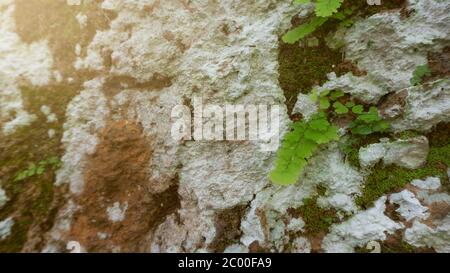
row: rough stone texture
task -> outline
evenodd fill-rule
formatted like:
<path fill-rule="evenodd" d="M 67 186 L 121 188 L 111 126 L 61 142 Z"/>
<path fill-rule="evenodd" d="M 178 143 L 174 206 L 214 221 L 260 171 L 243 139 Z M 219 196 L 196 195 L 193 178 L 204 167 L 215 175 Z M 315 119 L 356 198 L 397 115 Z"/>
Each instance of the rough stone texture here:
<path fill-rule="evenodd" d="M 312 116 L 318 112 L 318 107 L 316 103 L 311 100 L 309 95 L 307 95 L 300 93 L 297 98 L 297 101 L 293 109 L 292 113 L 295 114 L 302 114 L 303 118 L 305 118 L 305 120 L 309 120 Z"/>
<path fill-rule="evenodd" d="M 355 201 L 356 196 L 361 193 L 361 187 L 363 183 L 363 175 L 351 167 L 348 163 L 344 162 L 341 154 L 336 147 L 331 147 L 320 152 L 311 159 L 298 183 L 294 185 L 286 187 L 273 187 L 267 188 L 257 194 L 255 199 L 251 202 L 250 209 L 241 224 L 241 229 L 243 233 L 241 240 L 242 244 L 249 246 L 255 241 L 259 242 L 260 246 L 277 251 L 283 251 L 288 238 L 287 233 L 292 227 L 292 223 L 299 220 L 291 218 L 287 211 L 290 208 L 299 208 L 303 203 L 303 199 L 317 194 L 316 189 L 317 185 L 322 185 L 327 189 L 324 196 L 319 197 L 318 201 L 318 205 L 324 207 L 333 207 L 350 213 L 358 211 Z"/>
<path fill-rule="evenodd" d="M 355 198 L 361 194 L 365 175 L 345 161 L 343 154 L 335 144 L 324 147 L 311 158 L 297 184 L 287 187 L 274 186 L 267 176 L 273 165 L 274 153 L 262 152 L 258 141 L 222 142 L 174 141 L 170 135 L 170 113 L 175 105 L 184 104 L 191 106 L 193 96 L 202 97 L 204 104 L 276 104 L 281 106 L 282 134 L 288 122 L 283 93 L 278 83 L 277 62 L 279 36 L 287 30 L 294 15 L 298 13 L 304 19 L 311 11 L 311 6 L 294 6 L 289 0 L 211 1 L 104 0 L 101 4 L 104 11 L 116 14 L 107 29 L 97 30 L 93 40 L 87 46 L 80 42 L 74 47 L 76 58 L 73 66 L 86 81 L 67 107 L 64 127 L 62 167 L 57 173 L 56 188 L 63 192 L 66 203 L 58 210 L 54 225 L 47 235 L 44 252 L 64 251 L 67 241 L 77 239 L 70 236 L 77 222 L 74 218 L 82 207 L 77 198 L 85 191 L 85 178 L 88 158 L 98 149 L 99 135 L 109 122 L 128 122 L 141 125 L 152 157 L 145 166 L 151 193 L 158 195 L 175 183 L 178 187 L 179 206 L 168 214 L 163 214 L 156 227 L 138 235 L 143 250 L 153 252 L 209 252 L 218 233 L 216 219 L 218 213 L 239 206 L 247 207 L 240 221 L 239 242 L 230 241 L 224 252 L 244 253 L 258 246 L 265 251 L 310 252 L 318 244 L 305 235 L 305 221 L 290 214 L 289 209 L 298 209 L 306 198 L 316 197 L 319 184 L 326 192 L 317 198 L 318 207 L 337 209 L 340 215 L 354 215 L 341 223 L 334 224 L 322 243 L 323 250 L 330 252 L 351 252 L 373 240 L 382 240 L 407 225 L 395 222 L 384 214 L 386 199 L 400 206 L 397 210 L 406 220 L 414 221 L 413 226 L 406 229 L 405 239 L 416 247 L 428 246 L 448 253 L 448 217 L 437 218 L 434 207 L 450 204 L 450 195 L 436 191 L 436 183 L 429 183 L 422 191 L 416 182 L 407 190 L 379 198 L 374 207 L 362 212 L 355 204 Z M 338 88 L 367 103 L 375 103 L 388 93 L 405 92 L 404 103 L 386 109 L 385 117 L 393 119 L 392 127 L 395 132 L 407 130 L 429 131 L 436 123 L 450 121 L 448 78 L 411 88 L 409 81 L 415 68 L 426 63 L 428 51 L 438 52 L 449 43 L 450 3 L 443 1 L 425 1 L 411 0 L 407 8 L 416 10 L 407 18 L 401 18 L 400 12 L 387 12 L 357 21 L 353 28 L 339 30 L 333 42 L 343 46 L 346 59 L 368 74 L 362 76 L 329 74 L 329 80 L 322 88 Z M 33 117 L 25 111 L 19 86 L 23 83 L 40 86 L 49 84 L 54 76 L 56 82 L 62 82 L 61 75 L 49 73 L 54 61 L 46 41 L 24 44 L 14 31 L 13 0 L 3 0 L 0 5 L 0 125 L 4 134 L 9 134 L 33 121 Z M 362 166 L 371 166 L 380 160 L 405 167 L 416 168 L 425 162 L 428 151 L 427 138 L 418 138 L 373 144 L 360 151 Z M 100 210 L 114 222 L 124 220 L 132 210 L 114 198 L 109 208 L 103 206 Z M 300 94 L 294 110 L 307 119 L 318 110 L 307 95 Z M 87 30 L 91 18 L 83 13 L 76 13 L 76 24 Z M 49 122 L 56 122 L 51 110 L 44 106 L 40 109 Z M 109 241 L 111 234 L 95 232 L 96 240 Z M 120 245 L 111 245 L 110 252 L 124 251 Z M 5 225 L 4 234 L 10 233 L 12 217 Z M 84 1 L 70 0 L 68 5 L 80 5 Z M 69 192 L 64 192 L 65 184 L 69 184 Z M 2 202 L 2 193 L 0 188 L 0 207 Z"/>
<path fill-rule="evenodd" d="M 405 240 L 412 245 L 419 247 L 433 247 L 437 252 L 448 253 L 450 252 L 450 246 L 449 242 L 450 238 L 450 215 L 447 215 L 444 219 L 434 222 L 435 227 L 431 227 L 417 220 L 414 221 L 413 226 L 405 231 Z"/>
<path fill-rule="evenodd" d="M 93 153 L 97 144 L 97 140 L 95 132 L 99 130 L 105 126 L 106 118 L 109 113 L 109 109 L 107 105 L 107 101 L 100 89 L 101 84 L 103 83 L 103 79 L 97 79 L 85 84 L 86 89 L 73 99 L 67 108 L 66 117 L 66 121 L 64 125 L 65 131 L 62 141 L 65 146 L 66 152 L 62 159 L 63 165 L 58 172 L 56 180 L 56 185 L 60 185 L 66 183 L 70 183 L 70 188 L 73 193 L 78 193 L 82 191 L 84 182 L 83 175 L 83 171 L 87 160 L 86 156 Z"/>
<path fill-rule="evenodd" d="M 7 196 L 5 191 L 1 188 L 1 185 L 0 187 L 0 208 L 4 206 L 9 200 Z"/>
<path fill-rule="evenodd" d="M 384 214 L 385 208 L 386 197 L 383 197 L 375 202 L 375 206 L 365 211 L 360 212 L 346 221 L 340 224 L 333 225 L 329 234 L 323 239 L 323 247 L 326 252 L 353 252 L 355 247 L 360 246 L 365 246 L 369 241 L 386 240 L 386 234 L 393 234 L 395 231 L 404 227 L 402 223 L 396 223 Z"/>
<path fill-rule="evenodd" d="M 224 253 L 248 253 L 248 249 L 247 247 L 240 244 L 233 244 L 235 245 L 231 245 L 224 250 Z"/>
<path fill-rule="evenodd" d="M 294 239 L 292 243 L 292 247 L 291 252 L 294 253 L 310 253 L 311 251 L 311 244 L 307 238 L 301 237 L 297 237 L 299 238 Z"/>
<path fill-rule="evenodd" d="M 115 202 L 113 206 L 107 208 L 107 212 L 109 220 L 113 222 L 120 222 L 124 220 L 126 211 L 128 209 L 128 205 L 127 203 L 123 204 L 118 203 L 120 202 Z"/>
<path fill-rule="evenodd" d="M 425 85 L 409 88 L 403 117 L 395 120 L 391 123 L 392 130 L 398 132 L 407 130 L 428 131 L 435 125 L 441 122 L 448 122 L 450 119 L 450 80 L 446 79 Z"/>
<path fill-rule="evenodd" d="M 14 224 L 14 220 L 10 217 L 2 221 L 0 221 L 0 240 L 6 239 L 10 234 L 11 232 L 11 230 Z"/>
<path fill-rule="evenodd" d="M 338 78 L 334 72 L 333 72 L 328 75 L 329 81 L 322 85 L 320 90 L 330 90 L 339 89 L 347 93 L 349 93 L 354 97 L 359 99 L 367 103 L 375 103 L 384 95 L 389 92 L 378 85 L 372 82 L 373 81 L 369 76 L 357 77 L 352 74 L 353 73 L 348 73 Z"/>
<path fill-rule="evenodd" d="M 436 190 L 440 188 L 441 186 L 440 178 L 438 177 L 428 177 L 427 179 L 423 180 L 417 179 L 412 181 L 411 184 L 421 189 L 428 190 Z"/>
<path fill-rule="evenodd" d="M 427 212 L 428 208 L 422 206 L 418 199 L 417 199 L 413 193 L 408 190 L 404 190 L 398 193 L 391 194 L 389 198 L 390 203 L 396 204 L 400 206 L 396 210 L 407 222 L 415 218 L 421 219 L 425 219 L 429 217 L 429 213 Z"/>
<path fill-rule="evenodd" d="M 268 184 L 267 174 L 271 166 L 273 154 L 260 152 L 258 143 L 186 143 L 182 146 L 170 137 L 170 112 L 175 105 L 183 103 L 185 99 L 198 95 L 203 97 L 204 103 L 261 103 L 278 104 L 284 100 L 277 78 L 277 53 L 278 35 L 289 26 L 290 19 L 295 12 L 295 7 L 290 5 L 289 1 L 271 1 L 211 3 L 200 1 L 186 5 L 180 2 L 168 1 L 103 1 L 102 8 L 117 12 L 118 16 L 111 23 L 109 30 L 98 32 L 87 49 L 87 54 L 78 58 L 74 65 L 77 69 L 102 72 L 109 77 L 91 82 L 70 104 L 67 111 L 68 120 L 65 125 L 64 143 L 67 151 L 63 159 L 63 168 L 58 173 L 58 185 L 69 181 L 73 193 L 81 192 L 83 184 L 84 158 L 93 152 L 97 143 L 96 134 L 104 125 L 106 118 L 135 120 L 141 123 L 148 138 L 152 140 L 153 158 L 149 165 L 150 180 L 158 182 L 161 190 L 168 186 L 167 181 L 178 174 L 181 208 L 176 215 L 181 221 L 175 221 L 171 215 L 149 238 L 154 242 L 147 249 L 157 252 L 204 251 L 215 237 L 214 212 L 250 202 L 255 194 Z M 104 96 L 108 91 L 105 85 L 111 77 L 130 77 L 138 83 L 136 89 L 124 87 L 112 100 Z M 157 88 L 146 83 L 170 78 L 171 84 L 162 88 Z M 105 61 L 104 52 L 111 52 L 112 65 Z M 284 113 L 282 123 L 286 123 L 287 117 Z M 153 11 L 147 14 L 143 9 Z"/>
<path fill-rule="evenodd" d="M 426 163 L 429 149 L 428 139 L 423 136 L 413 138 L 404 140 L 400 139 L 392 142 L 384 138 L 381 143 L 372 144 L 366 147 L 361 148 L 359 152 L 359 158 L 362 167 L 372 167 L 381 160 L 387 165 L 394 164 L 398 166 L 413 169 L 419 168 Z"/>
<path fill-rule="evenodd" d="M 439 51 L 450 44 L 449 18 L 450 6 L 448 2 L 435 0 L 431 1 L 409 0 L 407 4 L 407 10 L 414 11 L 408 17 L 404 18 L 400 10 L 376 14 L 364 20 L 359 21 L 346 31 L 341 28 L 335 35 L 329 38 L 331 47 L 344 46 L 346 59 L 357 65 L 360 70 L 366 71 L 367 75 L 360 77 L 356 77 L 349 73 L 338 78 L 333 74 L 329 75 L 330 81 L 324 84 L 322 88 L 340 88 L 345 92 L 367 103 L 376 103 L 383 95 L 410 87 L 410 80 L 416 67 L 427 63 L 427 53 Z M 417 128 L 421 127 L 424 124 L 417 124 Z"/>
<path fill-rule="evenodd" d="M 35 116 L 30 114 L 24 110 L 23 102 L 20 89 L 19 84 L 25 81 L 37 86 L 47 85 L 51 76 L 52 56 L 45 40 L 29 44 L 22 42 L 20 38 L 15 32 L 15 22 L 13 18 L 13 14 L 15 8 L 13 0 L 5 0 L 0 3 L 0 91 L 0 125 L 3 134 L 8 135 L 13 133 L 17 128 L 28 125 L 35 120 Z"/>
<path fill-rule="evenodd" d="M 438 51 L 449 44 L 450 31 L 448 27 L 450 21 L 448 17 L 450 6 L 448 2 L 435 0 L 431 1 L 410 0 L 407 8 L 414 11 L 408 18 L 402 18 L 400 11 L 376 14 L 365 20 L 356 23 L 345 36 L 346 46 L 345 45 L 346 58 L 352 61 L 360 68 L 368 72 L 368 77 L 387 92 L 398 90 L 409 87 L 412 74 L 416 67 L 427 63 L 427 51 Z"/>

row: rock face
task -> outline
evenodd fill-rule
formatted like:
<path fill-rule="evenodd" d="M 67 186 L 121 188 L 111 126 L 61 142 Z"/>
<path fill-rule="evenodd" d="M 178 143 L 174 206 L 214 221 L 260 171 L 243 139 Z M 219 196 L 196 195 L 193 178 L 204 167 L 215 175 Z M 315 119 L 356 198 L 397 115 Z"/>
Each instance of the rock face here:
<path fill-rule="evenodd" d="M 5 191 L 0 187 L 0 208 L 4 206 L 9 199 L 8 198 Z"/>
<path fill-rule="evenodd" d="M 28 125 L 33 121 L 36 117 L 28 113 L 24 108 L 20 90 L 18 85 L 25 80 L 31 82 L 33 85 L 40 86 L 47 85 L 51 76 L 52 57 L 51 53 L 45 41 L 36 42 L 31 44 L 25 44 L 15 32 L 15 22 L 13 18 L 13 14 L 15 8 L 13 0 L 7 0 L 0 3 L 0 68 L 0 108 L 0 121 L 2 133 L 6 135 L 13 133 L 17 128 Z"/>
<path fill-rule="evenodd" d="M 412 185 L 421 189 L 428 190 L 436 190 L 440 188 L 441 187 L 441 183 L 439 178 L 437 177 L 430 177 L 424 180 L 417 179 L 412 181 L 411 183 Z"/>
<path fill-rule="evenodd" d="M 340 44 L 344 44 L 345 55 L 347 59 L 356 64 L 360 70 L 366 71 L 368 75 L 361 77 L 356 77 L 351 74 L 347 74 L 338 78 L 330 74 L 330 81 L 323 86 L 327 88 L 339 88 L 357 98 L 368 103 L 376 103 L 383 95 L 410 87 L 410 80 L 416 67 L 427 63 L 427 52 L 438 52 L 450 44 L 448 25 L 450 21 L 447 15 L 450 11 L 448 3 L 436 0 L 432 1 L 410 0 L 407 4 L 406 10 L 413 11 L 410 16 L 402 17 L 400 10 L 376 14 L 364 20 L 356 22 L 354 26 L 344 33 L 337 31 L 334 40 L 340 40 Z M 422 126 L 426 124 L 417 124 L 417 128 Z M 434 125 L 427 125 L 428 129 Z"/>
<path fill-rule="evenodd" d="M 12 228 L 14 224 L 14 220 L 10 217 L 2 221 L 0 221 L 0 240 L 4 240 L 5 239 L 10 235 L 11 231 Z"/>
<path fill-rule="evenodd" d="M 199 1 L 188 5 L 172 1 L 148 1 L 144 3 L 131 1 L 104 1 L 101 8 L 118 13 L 108 30 L 98 32 L 86 50 L 86 55 L 78 58 L 74 65 L 77 70 L 96 71 L 105 75 L 83 84 L 85 89 L 68 105 L 63 142 L 67 151 L 63 159 L 63 168 L 58 172 L 57 185 L 69 183 L 74 199 L 81 193 L 86 182 L 83 176 L 87 158 L 93 154 L 98 144 L 98 133 L 109 119 L 135 121 L 143 125 L 143 131 L 151 146 L 152 160 L 148 162 L 149 176 L 153 189 L 157 192 L 163 192 L 175 179 L 179 185 L 178 192 L 182 207 L 173 215 L 169 215 L 158 229 L 147 232 L 150 242 L 146 251 L 174 252 L 206 250 L 216 236 L 215 215 L 221 211 L 249 203 L 255 194 L 269 183 L 267 176 L 274 154 L 259 151 L 259 143 L 224 143 L 176 142 L 170 135 L 171 124 L 170 115 L 173 107 L 195 96 L 203 97 L 203 103 L 215 103 L 256 104 L 260 103 L 279 104 L 284 99 L 277 81 L 277 53 L 278 35 L 289 26 L 289 21 L 296 11 L 289 1 L 272 1 L 242 2 L 232 1 L 214 4 Z M 53 236 L 66 233 L 56 224 L 51 236 L 54 241 L 47 248 L 52 250 L 65 236 Z M 122 81 L 122 88 L 111 98 L 106 96 L 111 81 Z M 59 217 L 60 221 L 70 221 L 77 210 L 75 205 L 75 209 L 68 209 Z M 104 52 L 111 52 L 111 65 L 104 59 Z M 282 123 L 286 123 L 287 116 L 283 113 Z M 182 221 L 174 223 L 174 217 Z"/>
<path fill-rule="evenodd" d="M 404 226 L 400 223 L 396 223 L 384 214 L 386 198 L 385 196 L 376 201 L 374 207 L 365 211 L 358 213 L 347 221 L 337 225 L 332 226 L 331 231 L 323 240 L 323 247 L 326 252 L 353 252 L 355 246 L 364 246 L 371 241 L 384 240 L 386 239 L 386 234 L 392 234 L 397 230 L 402 229 Z"/>
<path fill-rule="evenodd" d="M 437 252 L 448 253 L 450 252 L 450 248 L 448 242 L 450 234 L 450 217 L 448 214 L 445 218 L 435 223 L 435 227 L 433 228 L 416 220 L 413 224 L 413 226 L 405 231 L 405 240 L 409 243 L 415 246 L 420 247 L 433 247 Z"/>
<path fill-rule="evenodd" d="M 396 210 L 407 222 L 415 218 L 424 219 L 429 218 L 429 213 L 427 212 L 428 208 L 422 206 L 418 199 L 414 195 L 413 193 L 407 190 L 403 190 L 402 192 L 390 195 L 390 200 L 389 198 L 390 203 L 396 204 L 400 207 Z"/>
<path fill-rule="evenodd" d="M 412 181 L 398 192 L 384 192 L 373 205 L 365 210 L 358 204 L 358 197 L 364 194 L 366 178 L 380 161 L 411 169 L 422 167 L 427 161 L 430 145 L 426 136 L 403 139 L 383 139 L 358 150 L 361 168 L 353 166 L 344 152 L 345 140 L 321 146 L 309 160 L 296 184 L 284 187 L 271 183 L 268 176 L 276 156 L 275 152 L 261 150 L 265 143 L 261 140 L 211 141 L 177 140 L 171 136 L 173 107 L 183 105 L 190 109 L 194 108 L 194 98 L 201 98 L 204 105 L 275 105 L 280 107 L 280 137 L 286 132 L 290 123 L 283 91 L 279 83 L 278 60 L 280 36 L 299 20 L 307 19 L 313 12 L 312 5 L 293 5 L 291 0 L 164 1 L 138 0 L 67 1 L 68 15 L 75 25 L 63 24 L 71 36 L 81 40 L 69 45 L 55 48 L 55 41 L 47 37 L 29 41 L 18 34 L 14 13 L 19 0 L 0 0 L 0 152 L 3 148 L 1 142 L 42 116 L 43 123 L 53 127 L 44 133 L 61 143 L 61 167 L 55 172 L 54 195 L 56 217 L 48 221 L 54 225 L 23 249 L 30 251 L 63 252 L 69 241 L 79 242 L 83 250 L 101 252 L 296 252 L 353 252 L 369 243 L 382 242 L 395 235 L 417 248 L 427 247 L 439 252 L 450 252 L 449 224 L 450 197 L 445 191 L 448 181 L 445 177 L 430 177 Z M 411 86 L 410 80 L 415 68 L 428 62 L 428 54 L 442 52 L 450 43 L 450 2 L 409 0 L 405 10 L 382 12 L 369 17 L 356 19 L 353 27 L 339 28 L 329 40 L 330 47 L 341 48 L 345 60 L 364 73 L 328 74 L 328 80 L 318 89 L 340 89 L 362 103 L 378 105 L 381 115 L 390 121 L 392 136 L 407 130 L 428 133 L 436 124 L 450 122 L 450 91 L 448 74 L 442 73 L 417 86 Z M 22 86 L 74 89 L 67 105 L 61 105 L 66 116 L 56 114 L 55 105 L 41 104 L 31 113 Z M 299 94 L 293 112 L 307 120 L 319 110 L 308 94 Z M 16 218 L 20 213 L 16 212 L 0 220 L 0 242 L 13 237 Z M 311 201 L 316 212 L 333 211 L 333 217 L 319 217 L 320 233 L 311 233 L 311 216 L 303 208 Z M 0 208 L 9 207 L 16 197 L 0 176 Z M 308 47 L 317 47 L 320 40 L 308 36 Z M 72 55 L 66 61 L 61 68 L 61 55 Z M 107 17 L 101 25 L 96 16 Z M 63 40 L 68 37 L 65 31 L 59 34 Z M 0 164 L 11 159 L 1 157 Z M 444 162 L 439 168 L 449 168 Z"/>
<path fill-rule="evenodd" d="M 368 72 L 368 77 L 375 82 L 387 93 L 409 87 L 413 72 L 417 66 L 427 63 L 427 51 L 439 51 L 449 43 L 450 30 L 445 26 L 450 23 L 447 15 L 450 10 L 450 5 L 441 1 L 427 1 L 413 0 L 408 2 L 407 10 L 414 10 L 413 15 L 403 19 L 399 11 L 382 13 L 372 16 L 366 20 L 359 22 L 346 34 L 345 39 L 346 44 L 345 49 L 347 58 L 357 64 L 359 68 Z M 432 41 L 443 41 L 439 44 Z"/>
<path fill-rule="evenodd" d="M 386 165 L 394 164 L 398 166 L 413 169 L 419 168 L 426 162 L 429 150 L 428 138 L 422 136 L 405 140 L 397 140 L 393 142 L 386 140 L 380 143 L 370 145 L 360 149 L 359 154 L 360 163 L 364 167 L 371 167 L 381 160 Z"/>
<path fill-rule="evenodd" d="M 437 81 L 430 84 L 417 87 L 412 87 L 407 90 L 408 94 L 406 98 L 406 103 L 403 116 L 393 121 L 391 125 L 393 130 L 398 132 L 407 130 L 428 131 L 437 124 L 441 122 L 448 122 L 450 119 L 450 82 L 447 78 L 446 80 Z"/>

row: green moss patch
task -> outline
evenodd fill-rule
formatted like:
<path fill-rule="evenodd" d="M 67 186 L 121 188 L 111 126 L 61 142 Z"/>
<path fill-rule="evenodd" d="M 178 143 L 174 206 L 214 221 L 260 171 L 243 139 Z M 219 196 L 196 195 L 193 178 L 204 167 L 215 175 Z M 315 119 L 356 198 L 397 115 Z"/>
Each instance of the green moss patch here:
<path fill-rule="evenodd" d="M 291 209 L 287 212 L 296 218 L 301 217 L 305 223 L 305 234 L 314 236 L 321 234 L 325 234 L 329 232 L 329 229 L 332 224 L 340 222 L 335 209 L 326 209 L 322 208 L 317 205 L 317 200 L 320 195 L 314 197 L 308 198 L 303 200 L 303 205 L 296 209 Z M 319 193 L 324 193 L 325 189 L 322 187 L 318 188 Z"/>
<path fill-rule="evenodd" d="M 339 20 L 331 18 L 313 33 L 302 40 L 293 44 L 286 44 L 280 38 L 280 43 L 278 60 L 279 64 L 279 82 L 284 92 L 289 115 L 291 113 L 297 99 L 298 93 L 308 93 L 314 85 L 321 85 L 327 81 L 327 74 L 334 71 L 338 76 L 351 71 L 356 75 L 365 73 L 359 70 L 352 64 L 344 61 L 343 53 L 339 50 L 333 50 L 328 47 L 325 40 L 328 35 L 335 32 L 340 22 Z M 366 17 L 387 10 L 402 8 L 405 4 L 405 0 L 397 0 L 386 2 L 379 6 L 375 6 L 368 5 L 365 1 L 355 0 L 349 0 L 344 2 L 339 11 L 353 9 L 353 17 Z M 294 28 L 309 21 L 309 18 L 300 20 L 295 17 L 292 22 Z"/>
<path fill-rule="evenodd" d="M 0 252 L 18 252 L 22 250 L 28 236 L 32 236 L 37 243 L 43 232 L 51 227 L 55 216 L 54 208 L 57 202 L 55 196 L 54 185 L 56 166 L 48 165 L 38 171 L 39 163 L 52 158 L 61 158 L 63 151 L 61 143 L 66 106 L 77 93 L 78 86 L 51 86 L 42 88 L 21 87 L 25 109 L 31 114 L 36 115 L 37 119 L 29 126 L 20 128 L 14 133 L 7 136 L 1 136 L 0 147 L 0 182 L 10 200 L 0 211 L 0 221 L 12 216 L 15 222 L 10 236 L 4 240 L 0 241 Z M 47 105 L 58 118 L 57 122 L 47 123 L 47 117 L 40 111 L 41 105 Z M 19 173 L 32 169 L 33 163 L 36 167 L 35 174 L 26 176 L 21 179 L 17 179 Z M 48 129 L 53 129 L 55 133 L 54 137 L 49 138 Z M 30 234 L 30 228 L 36 231 Z"/>
<path fill-rule="evenodd" d="M 363 208 L 367 208 L 371 207 L 374 201 L 385 194 L 401 190 L 407 184 L 416 179 L 423 179 L 430 176 L 435 176 L 440 177 L 441 181 L 448 181 L 447 171 L 450 166 L 450 139 L 449 135 L 448 124 L 441 124 L 436 127 L 433 132 L 427 136 L 430 142 L 430 151 L 428 156 L 426 165 L 421 168 L 413 170 L 395 166 L 385 166 L 381 163 L 377 164 L 373 169 L 372 173 L 367 177 L 362 195 L 356 199 L 357 204 Z"/>

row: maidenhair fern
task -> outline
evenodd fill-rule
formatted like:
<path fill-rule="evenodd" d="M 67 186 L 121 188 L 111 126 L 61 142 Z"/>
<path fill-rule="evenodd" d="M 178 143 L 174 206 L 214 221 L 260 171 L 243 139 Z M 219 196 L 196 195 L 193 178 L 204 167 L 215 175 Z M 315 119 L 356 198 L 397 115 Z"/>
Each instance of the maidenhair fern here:
<path fill-rule="evenodd" d="M 56 157 L 53 156 L 45 160 L 42 160 L 36 164 L 34 163 L 29 164 L 28 168 L 17 173 L 14 179 L 14 182 L 22 181 L 28 178 L 32 177 L 36 175 L 41 175 L 45 173 L 47 169 L 47 167 L 51 167 L 55 169 L 59 168 L 61 164 L 60 160 Z"/>
<path fill-rule="evenodd" d="M 325 89 L 319 93 L 315 88 L 310 95 L 310 99 L 318 105 L 319 109 L 319 113 L 314 116 L 308 121 L 299 121 L 294 123 L 291 129 L 285 136 L 282 146 L 278 152 L 274 170 L 270 174 L 270 178 L 275 184 L 288 185 L 296 183 L 301 174 L 303 169 L 307 164 L 310 157 L 315 153 L 319 146 L 330 142 L 339 140 L 338 128 L 329 122 L 328 115 L 337 118 L 344 115 L 353 119 L 349 126 L 350 132 L 354 135 L 367 135 L 377 132 L 383 132 L 389 128 L 389 124 L 380 117 L 377 108 L 372 106 L 366 111 L 363 105 L 357 104 L 340 90 L 330 91 Z"/>
<path fill-rule="evenodd" d="M 341 25 L 348 27 L 352 25 L 352 21 L 346 17 L 350 16 L 354 12 L 350 9 L 347 9 L 342 12 L 338 12 L 338 10 L 341 6 L 344 0 L 315 0 L 316 7 L 315 8 L 315 12 L 316 16 L 309 22 L 301 25 L 291 30 L 285 34 L 281 39 L 286 43 L 292 44 L 312 33 L 331 18 L 337 19 L 341 21 Z M 304 4 L 311 3 L 311 0 L 295 0 L 294 3 L 300 4 Z"/>
<path fill-rule="evenodd" d="M 369 135 L 376 132 L 383 132 L 389 129 L 390 125 L 379 116 L 377 107 L 372 106 L 366 113 L 361 105 L 357 105 L 352 108 L 352 111 L 357 117 L 350 125 L 349 127 L 352 133 L 358 135 Z"/>
<path fill-rule="evenodd" d="M 342 4 L 344 0 L 315 0 L 316 5 L 315 10 L 316 15 L 320 17 L 328 17 L 335 13 Z M 294 0 L 294 3 L 300 4 L 304 4 L 311 3 L 311 0 Z"/>
<path fill-rule="evenodd" d="M 288 185 L 296 183 L 303 169 L 307 163 L 307 161 L 314 153 L 320 145 L 338 139 L 338 128 L 329 123 L 324 112 L 321 112 L 314 116 L 309 122 L 301 121 L 297 122 L 292 125 L 292 130 L 286 134 L 281 148 L 278 152 L 274 170 L 270 174 L 270 178 L 274 183 L 282 185 Z"/>

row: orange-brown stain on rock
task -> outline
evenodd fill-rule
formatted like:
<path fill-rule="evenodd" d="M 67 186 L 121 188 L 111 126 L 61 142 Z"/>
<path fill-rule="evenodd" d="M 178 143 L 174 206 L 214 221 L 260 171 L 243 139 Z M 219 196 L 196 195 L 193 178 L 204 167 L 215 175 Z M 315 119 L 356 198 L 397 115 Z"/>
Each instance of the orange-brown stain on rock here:
<path fill-rule="evenodd" d="M 137 123 L 132 123 L 125 121 L 111 121 L 100 135 L 96 151 L 90 158 L 85 175 L 85 184 L 84 189 L 76 201 L 81 208 L 74 216 L 69 239 L 78 241 L 89 252 L 108 252 L 115 249 L 122 252 L 138 252 L 149 251 L 149 235 L 168 215 L 174 212 L 179 208 L 178 185 L 176 179 L 166 182 L 172 185 L 163 192 L 156 192 L 148 178 L 148 168 L 152 154 L 151 144 L 145 136 L 141 125 Z M 128 205 L 123 221 L 113 222 L 108 218 L 107 208 L 112 207 L 115 202 Z"/>

